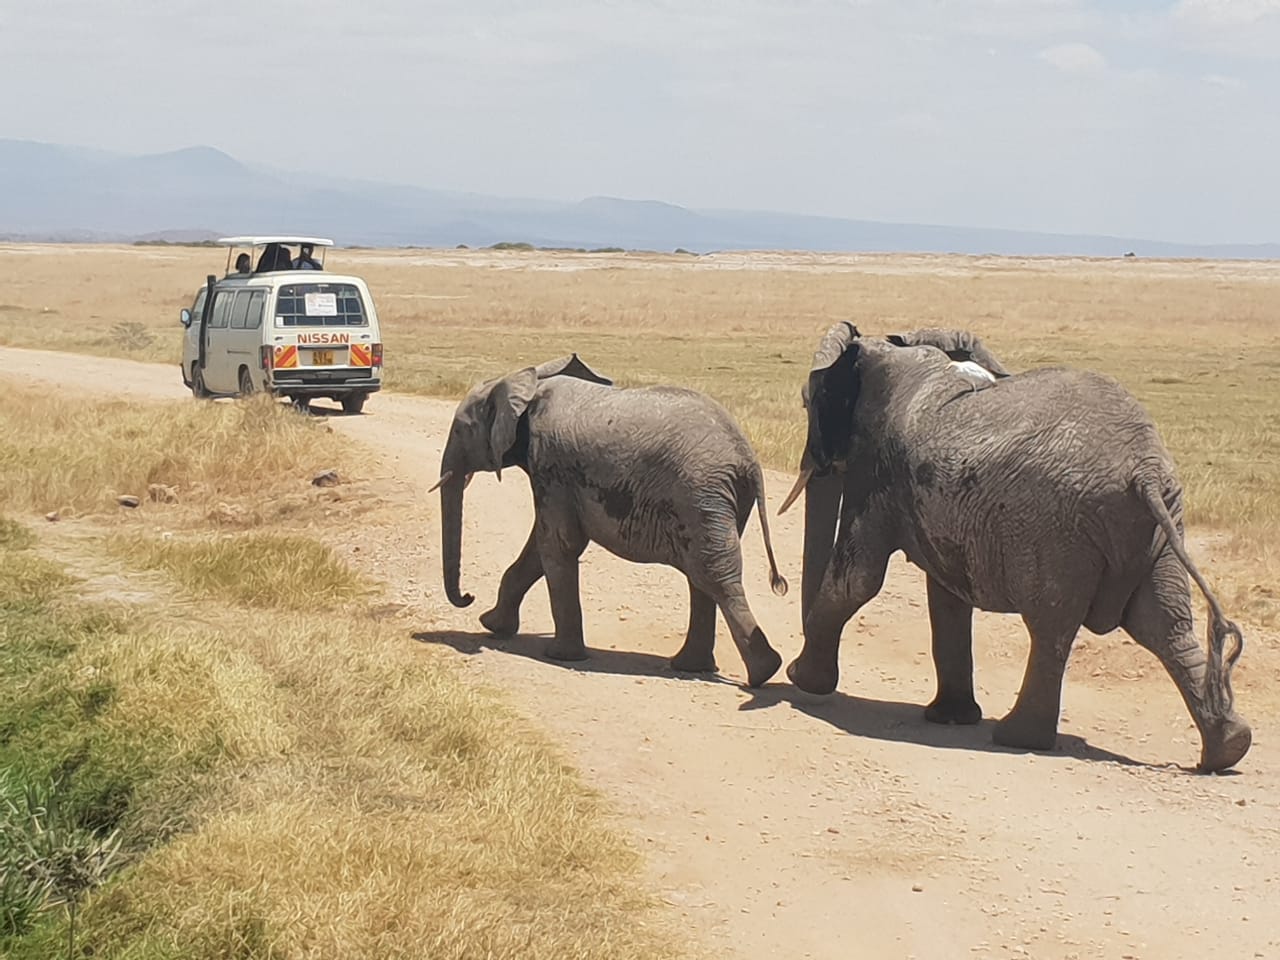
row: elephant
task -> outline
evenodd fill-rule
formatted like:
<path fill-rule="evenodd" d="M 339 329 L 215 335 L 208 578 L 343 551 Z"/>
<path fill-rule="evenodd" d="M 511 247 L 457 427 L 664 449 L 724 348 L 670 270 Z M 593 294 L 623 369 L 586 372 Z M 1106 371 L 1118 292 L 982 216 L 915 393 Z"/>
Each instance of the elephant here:
<path fill-rule="evenodd" d="M 812 694 L 828 694 L 838 685 L 838 646 L 845 623 L 882 588 L 889 557 L 898 550 L 925 573 L 937 691 L 924 716 L 935 723 L 978 723 L 982 716 L 973 688 L 972 610 L 1019 613 L 1032 638 L 1024 678 L 1014 706 L 992 730 L 997 745 L 1049 751 L 1056 743 L 1065 666 L 1080 626 L 1100 635 L 1120 627 L 1159 659 L 1175 683 L 1201 735 L 1200 770 L 1219 771 L 1236 765 L 1251 747 L 1251 728 L 1235 710 L 1230 678 L 1245 641 L 1186 552 L 1183 536 L 1183 493 L 1173 462 L 1147 412 L 1116 380 L 1097 373 L 1054 366 L 1010 375 L 968 331 L 924 331 L 880 339 L 862 336 L 852 323 L 833 325 L 821 341 L 802 395 L 809 425 L 799 478 L 783 508 L 805 492 L 802 590 L 803 648 L 786 671 L 795 686 Z M 1188 573 L 1209 602 L 1208 654 L 1194 637 Z M 990 377 L 973 377 L 963 366 L 989 366 Z"/>
<path fill-rule="evenodd" d="M 519 629 L 521 600 L 539 579 L 546 576 L 556 634 L 544 651 L 549 658 L 569 661 L 585 659 L 578 575 L 578 559 L 591 540 L 627 561 L 670 565 L 685 574 L 691 600 L 686 640 L 669 664 L 681 672 L 715 672 L 714 644 L 717 606 L 723 614 L 747 670 L 748 685 L 759 688 L 783 663 L 752 615 L 742 585 L 741 535 L 754 506 L 758 509 L 774 593 L 785 595 L 788 583 L 778 572 L 768 526 L 762 470 L 749 443 L 730 414 L 710 397 L 688 389 L 664 386 L 618 389 L 574 354 L 476 385 L 457 407 L 441 461 L 442 556 L 445 592 L 453 605 L 465 608 L 474 598 L 460 589 L 463 490 L 474 473 L 517 467 L 529 475 L 535 512 L 533 528 L 522 551 L 503 575 L 495 604 L 479 620 L 495 636 L 513 636 Z"/>

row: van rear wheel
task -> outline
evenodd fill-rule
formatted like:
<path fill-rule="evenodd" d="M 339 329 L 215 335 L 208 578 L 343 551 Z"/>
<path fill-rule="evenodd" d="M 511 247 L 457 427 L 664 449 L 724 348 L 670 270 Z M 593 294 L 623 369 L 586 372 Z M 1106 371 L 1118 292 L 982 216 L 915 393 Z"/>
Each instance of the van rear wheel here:
<path fill-rule="evenodd" d="M 341 399 L 341 406 L 345 413 L 352 414 L 360 414 L 368 394 L 360 393 L 345 394 Z"/>
<path fill-rule="evenodd" d="M 253 394 L 255 390 L 251 375 L 247 368 L 242 367 L 239 372 L 239 394 L 242 396 L 249 396 Z"/>

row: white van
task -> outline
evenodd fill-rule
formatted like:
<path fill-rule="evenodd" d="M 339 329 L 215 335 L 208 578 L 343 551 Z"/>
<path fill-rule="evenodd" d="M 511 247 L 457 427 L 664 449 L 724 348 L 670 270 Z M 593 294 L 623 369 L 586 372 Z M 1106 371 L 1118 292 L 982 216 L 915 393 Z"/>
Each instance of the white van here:
<path fill-rule="evenodd" d="M 368 396 L 382 388 L 382 341 L 374 301 L 361 277 L 330 273 L 323 268 L 324 251 L 333 244 L 329 239 L 279 236 L 226 237 L 217 242 L 228 246 L 226 275 L 220 279 L 211 274 L 195 296 L 192 308 L 180 311 L 185 332 L 182 362 L 182 379 L 196 397 L 241 396 L 263 390 L 305 407 L 312 398 L 325 397 L 340 402 L 344 411 L 358 414 Z"/>

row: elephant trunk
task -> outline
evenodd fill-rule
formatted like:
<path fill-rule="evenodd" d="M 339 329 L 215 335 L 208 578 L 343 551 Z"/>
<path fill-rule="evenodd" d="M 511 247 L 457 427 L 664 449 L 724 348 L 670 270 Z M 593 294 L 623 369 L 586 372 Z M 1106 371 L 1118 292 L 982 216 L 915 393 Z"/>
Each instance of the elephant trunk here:
<path fill-rule="evenodd" d="M 468 607 L 474 600 L 473 595 L 461 593 L 460 580 L 463 492 L 466 485 L 466 474 L 460 470 L 446 473 L 446 479 L 440 484 L 443 573 L 445 592 L 450 602 L 457 607 Z"/>
<path fill-rule="evenodd" d="M 827 474 L 810 478 L 805 489 L 805 514 L 802 577 L 802 624 L 807 619 L 816 599 L 832 555 L 842 496 L 843 478 L 841 473 L 831 469 Z"/>

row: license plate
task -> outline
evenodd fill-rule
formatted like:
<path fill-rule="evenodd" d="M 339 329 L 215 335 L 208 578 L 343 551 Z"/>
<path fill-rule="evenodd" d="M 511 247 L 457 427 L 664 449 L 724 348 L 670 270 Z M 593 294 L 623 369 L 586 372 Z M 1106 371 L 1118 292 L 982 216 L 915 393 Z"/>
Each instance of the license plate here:
<path fill-rule="evenodd" d="M 334 365 L 334 350 L 314 350 L 310 351 L 311 365 L 331 366 Z"/>

